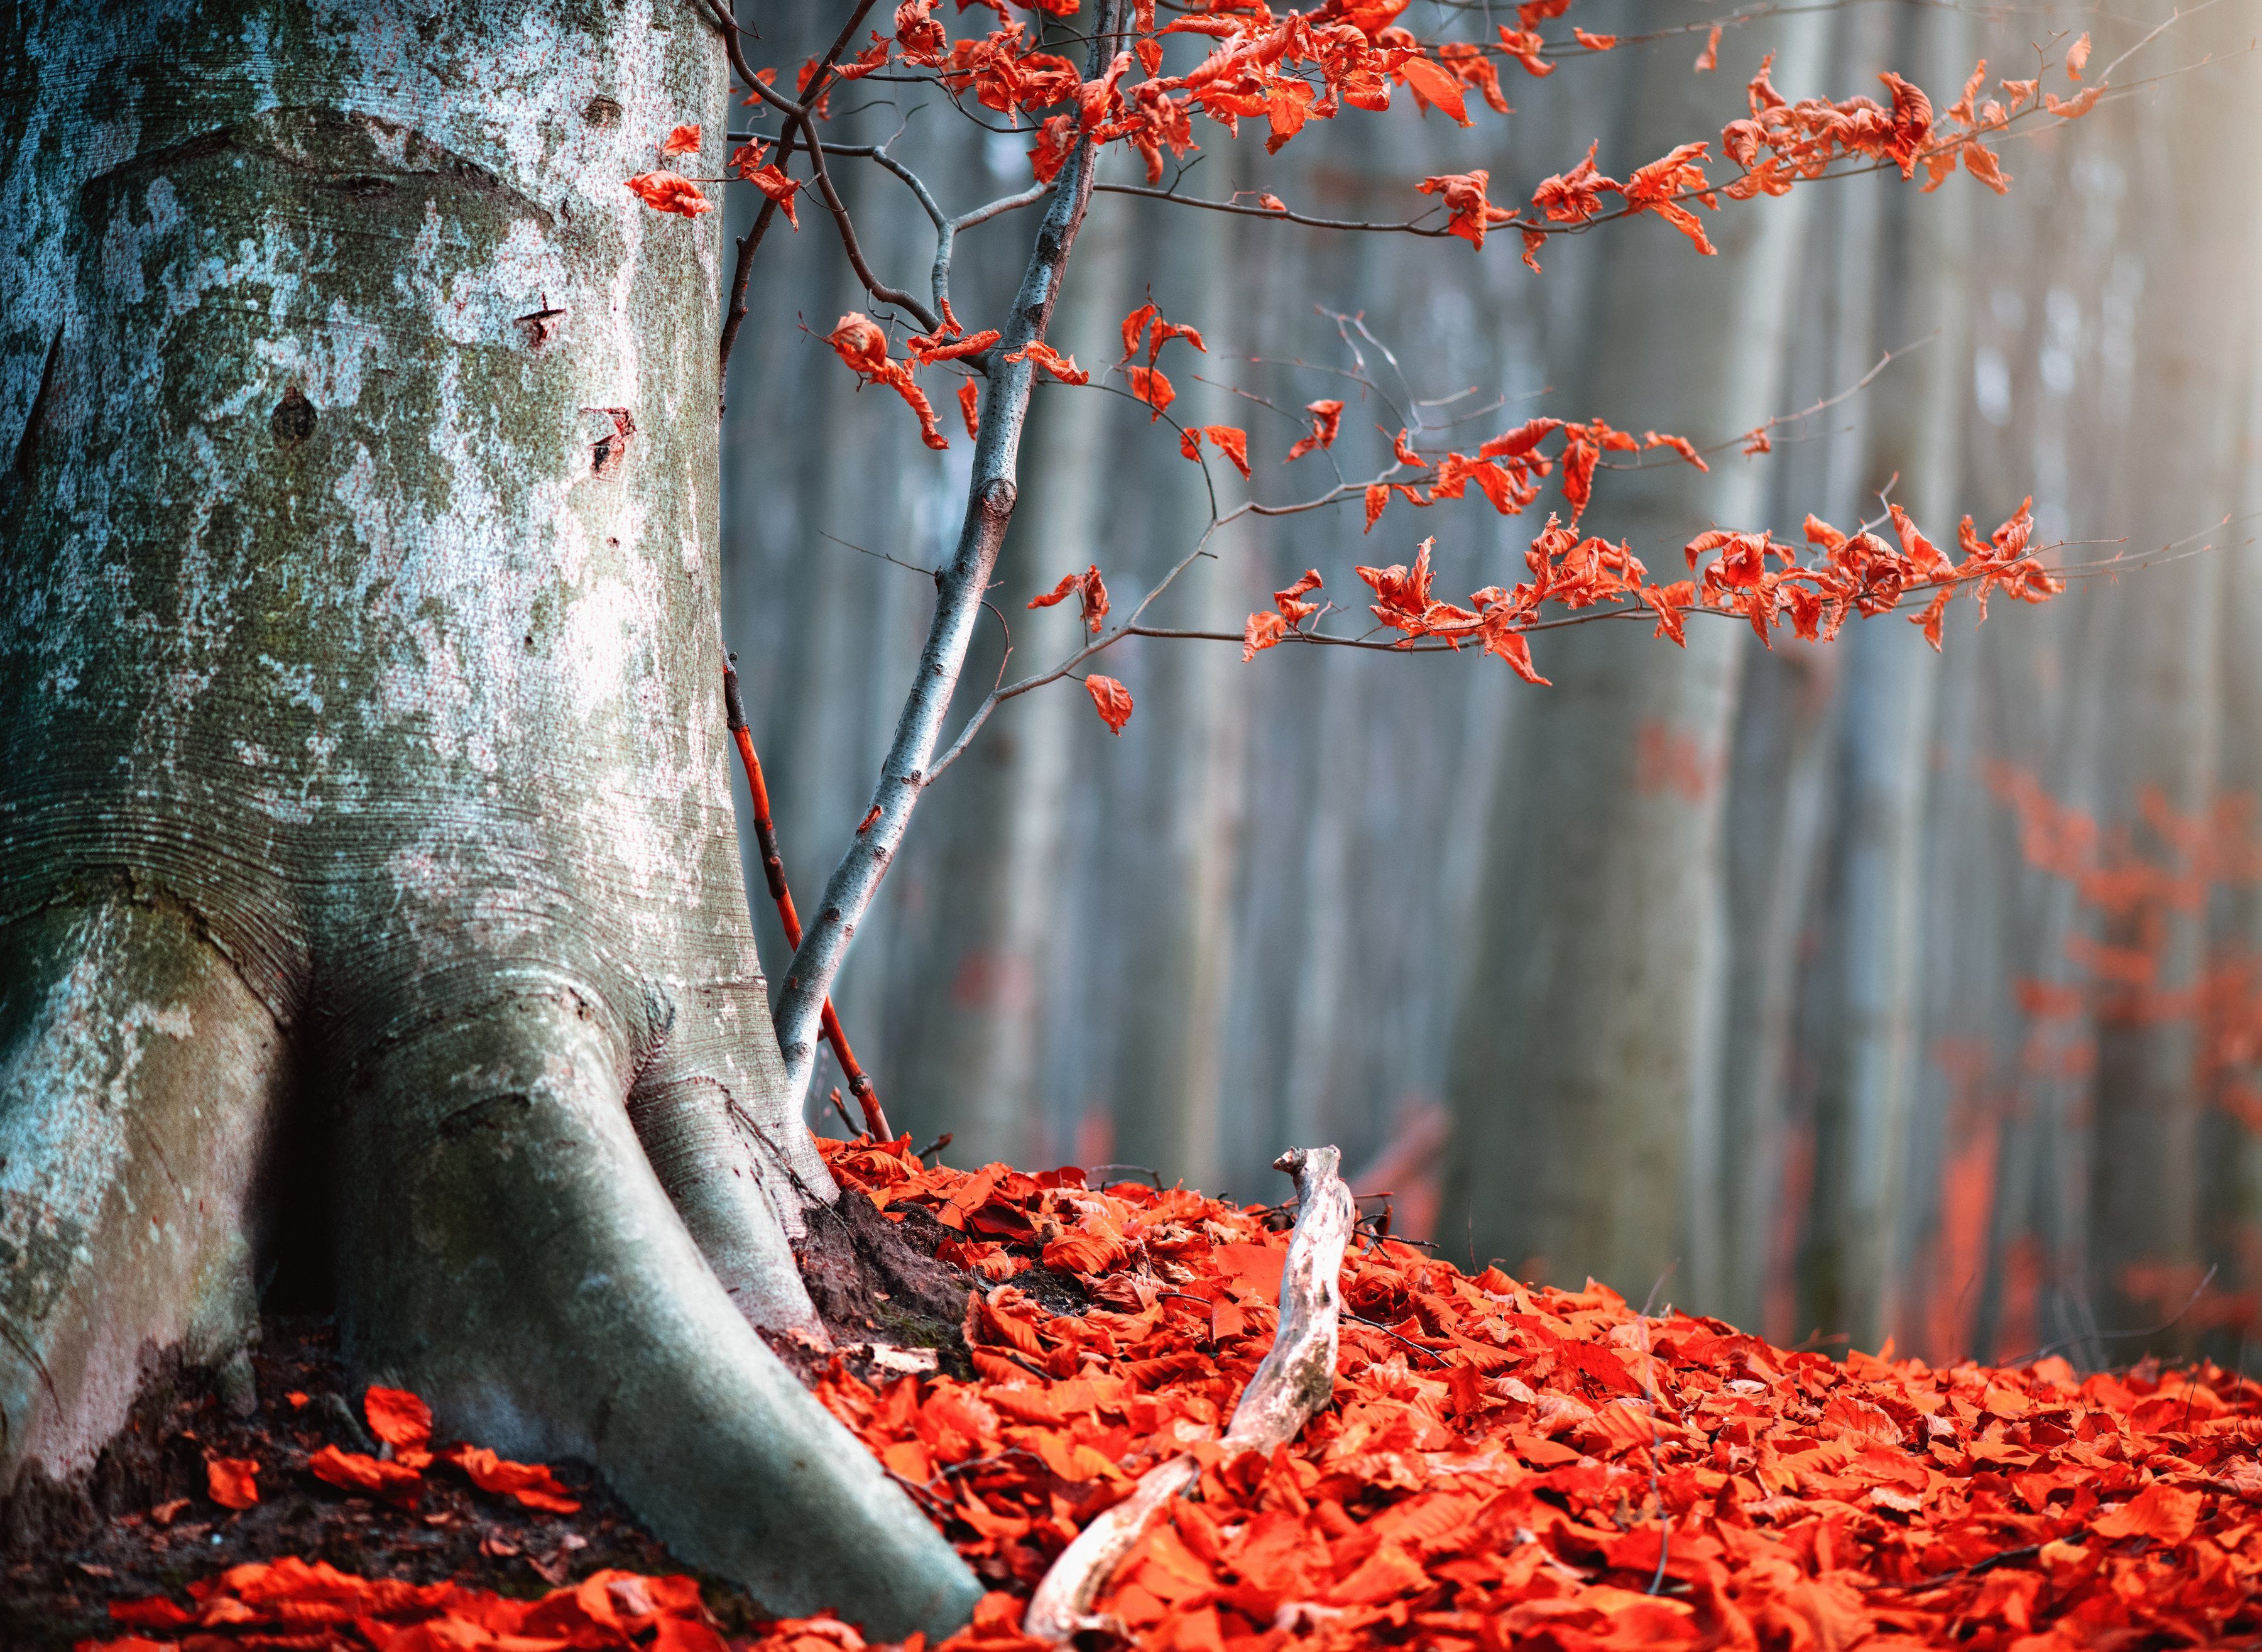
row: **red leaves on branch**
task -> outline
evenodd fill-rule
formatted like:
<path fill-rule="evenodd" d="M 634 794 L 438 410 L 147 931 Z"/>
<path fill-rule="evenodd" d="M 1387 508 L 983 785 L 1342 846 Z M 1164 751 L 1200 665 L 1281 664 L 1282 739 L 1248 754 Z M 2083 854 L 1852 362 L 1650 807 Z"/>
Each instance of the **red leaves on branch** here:
<path fill-rule="evenodd" d="M 890 358 L 885 333 L 873 319 L 860 312 L 844 315 L 826 339 L 843 362 L 867 384 L 881 384 L 895 390 L 918 417 L 923 441 L 928 448 L 940 451 L 948 448 L 927 396 L 913 383 L 910 365 Z"/>
<path fill-rule="evenodd" d="M 1339 432 L 1344 404 L 1340 400 L 1322 400 L 1307 404 L 1305 410 L 1311 417 L 1311 431 L 1292 445 L 1284 462 L 1293 462 L 1312 451 L 1331 448 Z"/>
<path fill-rule="evenodd" d="M 1134 397 L 1150 408 L 1150 423 L 1159 419 L 1176 399 L 1176 391 L 1171 381 L 1159 369 L 1133 365 L 1124 368 L 1130 391 Z"/>
<path fill-rule="evenodd" d="M 1054 606 L 1073 595 L 1078 597 L 1082 617 L 1089 634 L 1098 635 L 1109 608 L 1109 597 L 1100 572 L 1094 564 L 1084 574 L 1065 575 L 1052 590 L 1030 600 L 1026 606 L 1032 610 Z"/>
<path fill-rule="evenodd" d="M 694 218 L 714 209 L 716 203 L 707 198 L 695 183 L 672 171 L 661 170 L 635 175 L 624 182 L 626 186 L 654 211 Z"/>
<path fill-rule="evenodd" d="M 1257 653 L 1279 643 L 1296 624 L 1319 610 L 1319 604 L 1300 600 L 1325 582 L 1316 569 L 1307 569 L 1296 581 L 1273 594 L 1275 611 L 1250 613 L 1244 627 L 1243 663 L 1247 663 Z"/>
<path fill-rule="evenodd" d="M 1240 428 L 1223 425 L 1205 425 L 1187 428 L 1181 432 L 1180 449 L 1183 457 L 1196 462 L 1200 461 L 1200 444 L 1205 439 L 1224 454 L 1245 479 L 1252 474 L 1247 454 L 1247 435 Z"/>
<path fill-rule="evenodd" d="M 1695 73 L 1708 73 L 1717 69 L 1718 53 L 1724 32 L 1723 25 L 1716 23 L 1711 26 L 1706 43 L 1693 64 Z"/>
<path fill-rule="evenodd" d="M 1291 625 L 1306 617 L 1319 612 L 1319 603 L 1302 601 L 1329 581 L 1319 577 L 1319 568 L 1306 568 L 1296 579 L 1296 583 L 1273 592 L 1273 605 Z"/>
<path fill-rule="evenodd" d="M 983 351 L 999 340 L 1001 334 L 993 328 L 966 335 L 946 299 L 942 302 L 942 323 L 933 333 L 911 335 L 905 339 L 906 356 L 915 369 L 963 358 Z"/>
<path fill-rule="evenodd" d="M 1481 250 L 1488 226 L 1510 221 L 1515 214 L 1488 204 L 1486 194 L 1489 176 L 1485 169 L 1475 169 L 1467 173 L 1425 177 L 1417 186 L 1419 192 L 1441 196 L 1447 209 L 1449 231 Z"/>
<path fill-rule="evenodd" d="M 775 164 L 764 164 L 767 146 L 759 142 L 739 145 L 732 153 L 727 169 L 730 174 L 754 184 L 765 196 L 782 208 L 791 227 L 797 231 L 798 227 L 796 198 L 800 185 Z"/>
<path fill-rule="evenodd" d="M 1701 222 L 1680 200 L 1686 196 L 1698 200 L 1709 209 L 1718 209 L 1717 197 L 1708 189 L 1703 164 L 1708 144 L 1698 142 L 1680 145 L 1665 156 L 1636 170 L 1627 182 L 1623 193 L 1630 212 L 1652 212 L 1688 236 L 1701 255 L 1712 256 L 1717 250 L 1707 239 Z"/>
<path fill-rule="evenodd" d="M 1207 345 L 1199 329 L 1189 324 L 1171 323 L 1161 315 L 1157 306 L 1148 301 L 1129 313 L 1120 325 L 1123 350 L 1120 362 L 1127 363 L 1140 350 L 1143 336 L 1147 363 L 1151 366 L 1156 360 L 1162 347 L 1172 339 L 1182 339 L 1199 352 L 1207 353 Z"/>
<path fill-rule="evenodd" d="M 1099 715 L 1114 734 L 1119 737 L 1135 709 L 1132 697 L 1120 682 L 1109 676 L 1094 674 L 1084 678 L 1084 684 Z"/>
<path fill-rule="evenodd" d="M 940 65 L 948 43 L 944 26 L 932 18 L 938 0 L 903 0 L 894 12 L 895 37 L 905 62 L 929 67 Z"/>
<path fill-rule="evenodd" d="M 1554 175 L 1542 181 L 1534 192 L 1533 202 L 1551 222 L 1580 223 L 1593 218 L 1600 209 L 1599 195 L 1603 192 L 1623 193 L 1623 184 L 1596 171 L 1595 158 L 1600 144 L 1592 143 L 1586 157 L 1567 173 Z"/>
<path fill-rule="evenodd" d="M 1089 383 L 1090 374 L 1077 368 L 1072 357 L 1062 356 L 1048 344 L 1040 341 L 1031 341 L 1019 350 L 1007 354 L 1003 359 L 1008 363 L 1029 362 L 1061 382 L 1072 386 L 1083 386 Z"/>

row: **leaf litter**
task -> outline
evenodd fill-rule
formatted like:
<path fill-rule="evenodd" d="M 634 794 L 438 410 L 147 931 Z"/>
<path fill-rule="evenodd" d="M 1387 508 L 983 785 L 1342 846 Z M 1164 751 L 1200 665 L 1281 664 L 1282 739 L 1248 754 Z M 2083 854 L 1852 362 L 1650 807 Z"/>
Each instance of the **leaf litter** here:
<path fill-rule="evenodd" d="M 1128 1182 L 1091 1187 L 1082 1171 L 953 1170 L 862 1137 L 819 1144 L 843 1190 L 897 1220 L 917 1209 L 947 1230 L 937 1254 L 973 1277 L 962 1327 L 970 1377 L 832 1360 L 816 1370 L 815 1391 L 945 1531 L 991 1591 L 944 1652 L 1024 1652 L 1022 1604 L 1056 1555 L 1156 1462 L 1191 1452 L 1200 1478 L 1118 1566 L 1097 1605 L 1127 1644 L 1154 1652 L 1350 1648 L 1853 1652 L 1953 1644 L 1989 1652 L 2218 1643 L 2262 1634 L 2262 1382 L 2208 1365 L 2081 1375 L 2058 1357 L 2009 1367 L 1783 1350 L 1711 1317 L 1640 1312 L 1599 1283 L 1573 1292 L 1461 1268 L 1386 1235 L 1364 1235 L 1346 1258 L 1334 1399 L 1290 1446 L 1236 1455 L 1216 1443 L 1240 1390 L 1271 1343 L 1291 1212 Z M 529 1601 L 453 1583 L 408 1584 L 290 1558 L 235 1568 L 157 1605 L 120 1600 L 112 1652 L 283 1646 L 412 1652 L 465 1648 L 655 1648 L 666 1652 L 858 1652 L 868 1644 L 853 1623 L 830 1616 L 726 1628 L 695 1580 L 604 1569 Z M 406 1408 L 388 1398 L 370 1417 L 382 1433 Z M 1074 1274 L 1084 1304 L 1048 1284 Z"/>

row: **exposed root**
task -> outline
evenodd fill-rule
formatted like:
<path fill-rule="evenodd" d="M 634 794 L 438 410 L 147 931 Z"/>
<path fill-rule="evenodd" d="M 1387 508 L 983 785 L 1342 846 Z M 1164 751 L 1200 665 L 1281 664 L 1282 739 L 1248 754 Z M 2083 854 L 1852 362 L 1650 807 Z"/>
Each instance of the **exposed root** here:
<path fill-rule="evenodd" d="M 1290 1151 L 1274 1164 L 1295 1178 L 1300 1207 L 1282 1277 L 1279 1326 L 1273 1345 L 1243 1391 L 1221 1442 L 1229 1448 L 1268 1452 L 1292 1440 L 1332 1393 L 1341 1307 L 1339 1277 L 1344 1249 L 1355 1220 L 1355 1207 L 1338 1173 L 1340 1154 L 1333 1146 Z M 1032 1596 L 1023 1624 L 1025 1634 L 1058 1645 L 1084 1631 L 1097 1630 L 1123 1640 L 1121 1627 L 1091 1614 L 1091 1605 L 1151 1521 L 1199 1477 L 1199 1465 L 1192 1455 L 1179 1455 L 1147 1471 L 1128 1499 L 1099 1515 L 1058 1557 Z"/>
<path fill-rule="evenodd" d="M 628 1063 L 620 1038 L 560 999 L 515 999 L 383 1048 L 350 1075 L 341 1182 L 349 1197 L 340 1304 L 349 1359 L 373 1380 L 393 1380 L 428 1396 L 445 1431 L 524 1459 L 584 1458 L 683 1559 L 741 1581 L 770 1609 L 793 1613 L 848 1602 L 878 1634 L 945 1633 L 962 1623 L 982 1591 L 946 1540 L 756 1335 L 701 1255 L 645 1161 L 622 1107 Z"/>

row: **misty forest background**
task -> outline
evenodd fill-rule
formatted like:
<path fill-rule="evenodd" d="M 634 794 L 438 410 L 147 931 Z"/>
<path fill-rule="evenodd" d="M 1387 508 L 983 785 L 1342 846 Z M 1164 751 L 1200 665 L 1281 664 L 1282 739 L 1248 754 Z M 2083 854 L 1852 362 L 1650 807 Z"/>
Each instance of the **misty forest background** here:
<path fill-rule="evenodd" d="M 1927 341 L 1830 411 L 1776 430 L 1773 454 L 1605 473 L 1586 523 L 1665 570 L 1696 530 L 1877 516 L 1884 485 L 1940 540 L 1970 511 L 1984 535 L 2032 493 L 2042 541 L 2152 564 L 2036 608 L 1951 609 L 1943 656 L 1900 617 L 1852 624 L 1835 646 L 1762 646 L 1740 624 L 1693 622 L 1687 652 L 1615 623 L 1536 638 L 1543 690 L 1480 654 L 1435 657 L 1131 639 L 1099 661 L 1138 702 L 1119 739 L 1071 682 L 1011 702 L 930 793 L 841 980 L 840 1014 L 897 1125 L 956 1162 L 1125 1164 L 1253 1201 L 1281 1194 L 1268 1161 L 1288 1143 L 1340 1143 L 1359 1193 L 1391 1191 L 1394 1223 L 1456 1260 L 1651 1295 L 1805 1345 L 2008 1358 L 2054 1344 L 2079 1363 L 2196 1350 L 2241 1361 L 2262 1277 L 2262 613 L 2251 544 L 2262 490 L 2256 314 L 2262 89 L 2254 56 L 2235 56 L 2001 148 L 2011 195 L 1858 177 L 1707 216 L 1716 259 L 1651 219 L 1549 242 L 1534 278 L 1514 245 L 1322 232 L 1102 194 L 1077 247 L 1052 336 L 1089 368 L 1116 359 L 1118 321 L 1145 295 L 1207 335 L 1207 357 L 1170 352 L 1182 419 L 1247 426 L 1263 500 L 1322 492 L 1329 455 L 1280 464 L 1298 424 L 1231 393 L 1347 400 L 1339 462 L 1357 480 L 1385 464 L 1389 408 L 1331 372 L 1354 365 L 1331 312 L 1365 312 L 1376 384 L 1474 442 L 1539 411 L 1719 441 L 1854 385 L 1886 349 Z M 826 227 L 768 242 L 728 389 L 724 615 L 796 892 L 810 902 L 862 813 L 926 624 L 931 582 L 871 552 L 933 566 L 957 531 L 969 443 L 930 454 L 896 397 L 859 393 L 821 335 L 864 299 Z M 1506 200 L 1601 144 L 1612 174 L 1737 117 L 1763 52 L 1785 96 L 1870 94 L 1889 66 L 1950 102 L 1977 55 L 2014 77 L 2091 31 L 2093 76 L 2168 13 L 1870 3 L 1731 26 L 1711 75 L 1689 70 L 1717 8 L 1581 5 L 1589 30 L 1694 30 L 1503 83 L 1518 113 L 1461 128 L 1411 110 L 1310 129 L 1275 162 L 1205 121 L 1192 193 L 1268 189 L 1307 212 L 1385 220 L 1413 216 L 1416 178 L 1483 165 Z M 1041 389 L 997 592 L 1019 674 L 1058 661 L 1081 635 L 1073 605 L 1032 614 L 1026 599 L 1096 562 L 1122 609 L 1199 537 L 1208 504 L 1168 428 L 1096 385 Z M 1349 604 L 1354 564 L 1401 561 L 1434 532 L 1443 595 L 1518 580 L 1553 491 L 1524 516 L 1398 502 L 1365 538 L 1357 509 L 1233 524 L 1149 619 L 1227 631 L 1308 565 Z M 835 95 L 962 209 L 1025 183 L 1027 145 L 875 83 Z M 852 162 L 837 166 L 874 261 L 899 283 L 925 273 L 932 231 L 895 179 Z M 969 235 L 955 282 L 968 327 L 996 322 L 1034 224 L 1022 213 Z M 2171 29 L 2118 80 L 2246 48 L 2258 8 L 2223 0 Z M 762 8 L 767 60 L 796 62 L 835 27 L 831 7 Z M 996 678 L 1002 631 L 986 621 L 961 702 Z M 767 967 L 790 956 L 758 897 Z"/>

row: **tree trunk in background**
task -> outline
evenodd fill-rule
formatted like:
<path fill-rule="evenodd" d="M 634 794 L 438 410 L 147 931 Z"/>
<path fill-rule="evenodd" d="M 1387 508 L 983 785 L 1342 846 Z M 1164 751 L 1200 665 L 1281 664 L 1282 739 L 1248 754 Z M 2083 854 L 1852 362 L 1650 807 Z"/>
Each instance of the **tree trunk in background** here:
<path fill-rule="evenodd" d="M 436 37 L 421 4 L 174 0 L 124 16 L 60 3 L 0 13 L 0 52 L 14 76 L 0 114 L 0 437 L 11 445 L 0 576 L 0 1486 L 83 1471 L 124 1419 L 149 1356 L 225 1362 L 253 1335 L 257 1270 L 285 1248 L 330 1250 L 344 1356 L 362 1374 L 419 1389 L 447 1432 L 522 1457 L 580 1455 L 678 1552 L 789 1610 L 856 1599 L 897 1633 L 961 1623 L 980 1589 L 943 1539 L 757 1336 L 754 1325 L 821 1331 L 786 1243 L 839 1194 L 788 1107 L 734 851 L 717 655 L 717 227 L 649 214 L 622 185 L 674 122 L 701 120 L 720 168 L 726 71 L 710 28 L 636 0 L 595 16 L 557 4 L 460 5 Z M 320 1187 L 316 1231 L 266 1231 L 263 1200 L 292 1182 Z M 327 1151 L 277 1158 L 286 1120 Z"/>
<path fill-rule="evenodd" d="M 1160 643 L 1099 668 L 1123 676 L 1148 719 L 1145 770 L 1125 805 L 1136 834 L 1113 910 L 1122 937 L 1117 998 L 1122 1020 L 1110 1086 L 1116 1158 L 1195 1187 L 1214 1187 L 1220 1163 L 1221 1030 L 1229 985 L 1230 941 L 1240 836 L 1246 681 L 1237 653 L 1218 645 Z M 1181 212 L 1167 220 L 1169 234 L 1135 237 L 1160 252 L 1151 266 L 1152 293 L 1167 316 L 1199 325 L 1210 350 L 1198 370 L 1206 379 L 1232 381 L 1244 321 L 1217 272 L 1233 269 L 1240 222 L 1220 214 Z M 1156 623 L 1237 631 L 1255 588 L 1244 531 L 1237 523 L 1210 541 L 1218 560 L 1192 567 L 1153 612 Z M 1154 513 L 1150 566 L 1163 568 L 1199 541 L 1208 513 L 1199 475 L 1164 444 L 1155 444 L 1163 465 L 1181 467 Z M 1184 371 L 1173 414 L 1184 422 L 1249 422 L 1246 407 Z M 1243 484 L 1228 465 L 1212 458 L 1221 502 L 1240 497 Z M 1172 209 L 1147 206 L 1142 220 Z"/>
<path fill-rule="evenodd" d="M 1718 832 L 1739 649 L 1726 624 L 1693 626 L 1686 652 L 1649 639 L 1645 628 L 1611 624 L 1555 634 L 1534 650 L 1555 688 L 1538 691 L 1503 766 L 1475 966 L 1461 1000 L 1449 1092 L 1457 1127 L 1444 1212 L 1448 1232 L 1466 1212 L 1479 1258 L 1544 1259 L 1550 1279 L 1603 1278 L 1638 1301 L 1684 1250 L 1684 1158 L 1701 990 L 1693 972 L 1720 892 Z M 1762 422 L 1779 392 L 1805 202 L 1797 193 L 1714 221 L 1718 258 L 1700 260 L 1676 234 L 1645 221 L 1621 227 L 1628 244 L 1606 265 L 1583 360 L 1565 364 L 1578 388 L 1565 410 L 1716 440 Z M 1660 573 L 1706 521 L 1755 526 L 1763 495 L 1756 470 L 1732 458 L 1709 479 L 1678 466 L 1603 474 L 1589 529 L 1624 537 Z M 1651 48 L 1634 67 L 1631 119 L 1610 149 L 1627 157 L 1659 155 L 1678 136 L 1717 124 L 1724 97 L 1756 66 L 1757 45 L 1716 80 L 1691 76 L 1676 52 Z M 1794 96 L 1819 84 L 1828 18 L 1797 17 L 1782 25 L 1774 78 Z"/>
<path fill-rule="evenodd" d="M 2222 797 L 2262 800 L 2262 744 L 2251 736 L 2262 726 L 2262 653 L 2251 643 L 2262 631 L 2262 602 L 2257 595 L 2262 554 L 2242 534 L 2226 549 L 2219 638 L 2222 740 L 2218 783 Z M 2224 1290 L 2262 1298 L 2262 1134 L 2247 1120 L 2218 1105 L 2206 1113 L 2201 1122 L 2202 1237 L 2206 1262 L 2222 1266 Z M 2262 956 L 2262 879 L 2236 878 L 2212 915 L 2210 958 L 2225 962 Z M 2250 453 L 2262 433 L 2262 316 L 2249 309 L 2244 444 Z M 2251 1315 L 2212 1331 L 2203 1351 L 2220 1362 L 2243 1368 L 2256 1327 Z M 2247 465 L 2237 509 L 2241 522 L 2262 517 L 2262 465 Z M 2226 1076 L 2217 1074 L 2208 1101 L 2221 1096 Z"/>
<path fill-rule="evenodd" d="M 1941 664 L 1918 629 L 1894 617 L 1853 625 L 1840 645 L 1847 651 L 1841 695 L 1835 1014 L 1818 1110 L 1812 1201 L 1799 1269 L 1798 1324 L 1849 1336 L 1854 1346 L 1874 1351 L 1898 1323 L 1897 1286 L 1906 1272 L 1907 1162 L 1922 1053 L 1917 1045 L 1923 828 Z M 1929 335 L 1930 342 L 1886 372 L 1867 394 L 1855 423 L 1859 488 L 1831 488 L 1831 505 L 1857 519 L 1875 513 L 1885 488 L 1936 543 L 1950 545 L 1960 495 L 1968 277 L 1965 262 L 1972 182 L 1963 178 L 1933 196 L 1865 187 L 1858 198 L 1869 233 L 1848 237 L 1848 250 L 1867 272 L 1877 266 L 1877 230 L 1891 252 L 1866 324 L 1841 325 L 1840 383 L 1853 383 L 1884 349 L 1902 349 Z M 1960 12 L 1912 13 L 1900 31 L 1855 29 L 1863 56 L 1848 65 L 1847 84 L 1865 82 L 1885 62 L 1902 62 L 1922 85 L 1954 85 L 1973 61 L 1973 31 Z M 1890 24 L 1898 14 L 1879 11 L 1866 15 Z"/>
<path fill-rule="evenodd" d="M 2209 530 L 2243 499 L 2239 426 L 2222 413 L 2246 400 L 2250 338 L 2223 328 L 2222 299 L 2234 294 L 2241 319 L 2250 314 L 2258 269 L 2253 215 L 2220 210 L 2261 135 L 2251 97 L 2165 101 L 2150 109 L 2134 154 L 2149 268 L 2137 337 L 2143 370 L 2135 423 L 2155 452 L 2143 491 L 2173 506 L 2185 533 Z M 2200 1096 L 2195 1083 L 2196 1020 L 2187 1015 L 2132 1025 L 2107 1018 L 2100 1029 L 2091 1154 L 2089 1293 L 2107 1329 L 2146 1324 L 2172 1313 L 2199 1273 L 2201 1249 Z M 2148 788 L 2188 819 L 2211 803 L 2217 769 L 2220 614 L 2226 558 L 2210 554 L 2148 571 L 2146 601 L 2116 607 L 2117 691 L 2106 735 L 2114 751 L 2113 812 L 2133 822 Z M 2192 985 L 2204 959 L 2205 911 L 2172 915 L 2159 951 L 2158 985 L 2170 991 Z M 2184 52 L 2236 49 L 2244 19 L 2196 18 Z M 2134 826 L 2139 849 L 2165 859 L 2169 848 L 2147 826 Z M 2185 1325 L 2153 1345 L 2189 1348 L 2195 1331 Z M 2102 938 L 2124 946 L 2142 941 L 2107 924 Z"/>
<path fill-rule="evenodd" d="M 1824 648 L 1785 643 L 1746 662 L 1733 754 L 1728 768 L 1729 809 L 1725 858 L 1725 901 L 1733 915 L 1731 959 L 1725 973 L 1718 1139 L 1712 1150 L 1712 1270 L 1695 1270 L 1684 1294 L 1690 1307 L 1756 1330 L 1761 1323 L 1773 1271 L 1784 1189 L 1793 1020 L 1805 954 L 1805 929 L 1827 816 L 1830 739 L 1837 660 Z"/>

